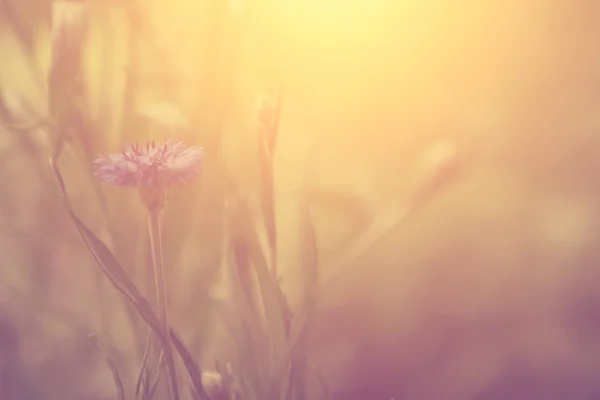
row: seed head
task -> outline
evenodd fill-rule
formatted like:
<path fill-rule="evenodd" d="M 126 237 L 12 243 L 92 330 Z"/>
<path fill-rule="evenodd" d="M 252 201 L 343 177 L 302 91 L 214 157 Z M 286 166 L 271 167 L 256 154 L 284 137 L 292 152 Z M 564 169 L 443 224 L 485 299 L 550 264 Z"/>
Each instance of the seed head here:
<path fill-rule="evenodd" d="M 204 372 L 201 376 L 202 383 L 205 390 L 210 400 L 226 400 L 230 397 L 228 395 L 224 377 L 220 374 L 216 372 Z"/>

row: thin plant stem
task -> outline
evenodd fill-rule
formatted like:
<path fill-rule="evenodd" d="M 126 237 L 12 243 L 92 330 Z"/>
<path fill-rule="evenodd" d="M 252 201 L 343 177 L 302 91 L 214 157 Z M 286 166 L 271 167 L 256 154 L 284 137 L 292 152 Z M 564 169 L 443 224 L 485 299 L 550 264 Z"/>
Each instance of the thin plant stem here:
<path fill-rule="evenodd" d="M 149 363 L 151 362 L 152 356 L 153 333 L 150 330 L 148 338 L 139 373 L 136 385 L 136 399 L 138 399 L 140 392 L 143 388 L 145 393 L 147 393 L 146 387 L 146 383 L 149 382 L 147 378 L 149 374 Z"/>
<path fill-rule="evenodd" d="M 165 370 L 169 386 L 170 396 L 171 400 L 179 400 L 178 386 L 174 361 L 173 362 L 172 343 L 170 336 L 170 329 L 167 306 L 167 302 L 164 273 L 162 250 L 160 215 L 160 210 L 150 210 L 149 230 L 153 265 L 159 314 L 159 320 L 161 325 L 161 329 L 165 338 L 163 346 L 163 350 L 166 361 L 165 366 Z"/>

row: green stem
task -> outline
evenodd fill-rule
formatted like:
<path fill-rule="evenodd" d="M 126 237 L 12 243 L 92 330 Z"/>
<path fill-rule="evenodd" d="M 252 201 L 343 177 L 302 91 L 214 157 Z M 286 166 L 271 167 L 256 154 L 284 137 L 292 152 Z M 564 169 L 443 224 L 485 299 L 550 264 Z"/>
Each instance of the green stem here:
<path fill-rule="evenodd" d="M 169 384 L 170 400 L 179 400 L 178 386 L 175 366 L 172 349 L 172 343 L 170 335 L 170 326 L 168 317 L 166 293 L 163 262 L 161 237 L 160 210 L 150 210 L 149 229 L 153 264 L 160 323 L 162 332 L 164 337 L 163 348 L 167 379 Z"/>

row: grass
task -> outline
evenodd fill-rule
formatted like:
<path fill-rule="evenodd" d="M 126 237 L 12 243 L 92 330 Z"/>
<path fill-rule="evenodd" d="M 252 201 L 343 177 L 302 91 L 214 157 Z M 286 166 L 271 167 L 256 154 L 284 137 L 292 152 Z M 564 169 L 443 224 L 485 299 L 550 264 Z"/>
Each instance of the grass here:
<path fill-rule="evenodd" d="M 519 236 L 517 225 L 546 212 L 533 193 L 522 210 L 524 187 L 493 176 L 478 187 L 497 196 L 498 202 L 466 206 L 455 198 L 451 214 L 432 205 L 430 230 L 409 223 L 462 173 L 451 143 L 443 142 L 411 189 L 403 189 L 391 204 L 377 206 L 375 215 L 364 203 L 338 193 L 315 193 L 314 169 L 304 170 L 295 195 L 298 234 L 290 234 L 279 190 L 287 177 L 279 171 L 291 155 L 281 153 L 289 97 L 273 52 L 269 52 L 269 78 L 254 82 L 243 74 L 252 68 L 252 60 L 241 66 L 241 54 L 254 49 L 244 41 L 243 28 L 258 23 L 252 19 L 268 2 L 250 2 L 245 14 L 231 16 L 223 1 L 209 1 L 200 5 L 156 6 L 178 16 L 190 14 L 200 26 L 201 37 L 181 36 L 183 52 L 165 48 L 152 16 L 159 13 L 136 1 L 57 2 L 25 17 L 27 6 L 37 2 L 2 1 L 1 45 L 11 49 L 16 58 L 0 72 L 0 150 L 6 173 L 0 176 L 4 188 L 20 188 L 0 202 L 7 240 L 2 242 L 4 268 L 0 284 L 0 330 L 0 376 L 10 375 L 10 386 L 0 379 L 0 399 L 57 399 L 330 400 L 338 388 L 315 362 L 312 334 L 327 323 L 327 303 L 347 280 L 364 278 L 364 268 L 372 268 L 382 286 L 395 292 L 390 300 L 366 282 L 367 295 L 392 317 L 376 324 L 377 312 L 365 311 L 350 300 L 348 310 L 364 318 L 360 326 L 345 325 L 343 315 L 338 327 L 360 335 L 372 325 L 385 328 L 416 346 L 377 335 L 372 354 L 402 354 L 395 367 L 380 366 L 371 353 L 363 356 L 363 372 L 373 367 L 374 382 L 394 381 L 400 374 L 425 393 L 452 393 L 454 380 L 471 384 L 458 370 L 432 361 L 431 374 L 441 375 L 439 388 L 419 380 L 428 380 L 413 367 L 428 363 L 429 342 L 400 325 L 420 326 L 427 312 L 411 321 L 410 305 L 394 303 L 409 290 L 410 279 L 397 280 L 400 261 L 388 247 L 412 250 L 406 264 L 436 257 L 424 244 L 426 235 L 441 237 L 439 247 L 452 256 L 457 251 L 510 267 L 520 250 L 511 247 L 505 236 Z M 93 175 L 92 159 L 133 142 L 169 138 L 204 147 L 206 158 L 199 179 L 170 192 L 163 210 L 148 212 L 134 191 L 102 185 Z M 322 252 L 323 233 L 315 203 L 328 203 L 332 213 L 350 210 L 359 232 L 347 240 L 343 250 L 332 255 Z M 293 237 L 300 274 L 294 286 L 299 295 L 290 294 L 285 244 Z M 566 236 L 548 232 L 544 254 L 560 254 Z M 460 272 L 434 271 L 430 279 L 440 287 L 462 276 Z M 458 240 L 466 235 L 481 252 L 509 248 L 500 256 L 486 258 Z M 445 310 L 444 292 L 435 288 L 423 302 Z M 562 215 L 567 228 L 577 231 L 582 226 L 577 215 Z M 538 286 L 554 282 L 542 272 L 528 268 Z M 370 105 L 373 116 L 367 127 L 371 131 L 380 117 L 376 106 Z M 473 212 L 472 224 L 463 227 L 459 216 Z M 503 232 L 495 232 L 491 221 L 502 218 Z M 253 108 L 253 98 L 265 94 L 260 109 Z M 406 225 L 412 228 L 401 243 L 396 240 Z M 396 306 L 406 312 L 406 320 L 398 321 Z M 493 276 L 506 285 L 507 271 Z M 446 303 L 463 301 L 463 290 Z M 347 131 L 352 124 L 350 116 L 340 126 Z M 506 293 L 491 284 L 488 293 Z M 9 350 L 23 342 L 21 354 Z M 344 161 L 343 146 L 334 153 Z M 443 332 L 436 319 L 431 330 Z M 316 163 L 310 149 L 307 165 Z M 420 298 L 414 294 L 405 298 L 408 303 Z M 11 87 L 11 74 L 21 79 Z M 478 226 L 487 226 L 486 235 L 479 233 Z M 540 256 L 549 266 L 559 263 Z M 245 99 L 238 86 L 251 93 Z"/>
<path fill-rule="evenodd" d="M 120 296 L 126 302 L 119 306 L 133 328 L 133 339 L 139 349 L 145 348 L 137 379 L 129 381 L 131 373 L 122 373 L 118 360 L 136 355 L 114 355 L 115 345 L 104 347 L 104 333 L 89 333 L 99 348 L 114 379 L 118 399 L 139 399 L 162 398 L 161 383 L 168 382 L 170 400 L 178 400 L 190 393 L 193 399 L 300 399 L 332 396 L 326 383 L 306 358 L 303 346 L 319 296 L 320 288 L 317 241 L 306 199 L 303 208 L 304 301 L 293 310 L 280 284 L 274 165 L 281 113 L 284 108 L 282 93 L 263 98 L 262 109 L 256 110 L 258 179 L 254 189 L 260 206 L 254 210 L 247 194 L 239 191 L 236 180 L 219 157 L 220 133 L 227 118 L 226 98 L 229 83 L 223 50 L 211 41 L 207 47 L 207 74 L 220 74 L 217 86 L 209 87 L 208 93 L 217 105 L 204 109 L 198 126 L 192 125 L 177 107 L 167 103 L 139 109 L 142 44 L 139 34 L 142 9 L 134 2 L 120 10 L 129 29 L 128 66 L 120 104 L 107 111 L 121 116 L 121 127 L 110 131 L 112 117 L 103 113 L 92 119 L 89 106 L 94 103 L 85 75 L 87 38 L 99 17 L 111 12 L 112 5 L 59 2 L 52 6 L 50 71 L 47 83 L 49 114 L 37 113 L 18 95 L 12 103 L 4 102 L 4 126 L 14 135 L 18 134 L 36 162 L 48 157 L 55 179 L 46 180 L 59 189 L 62 205 L 103 276 L 95 278 L 110 282 L 113 289 L 101 289 L 105 296 Z M 180 243 L 167 242 L 171 254 L 163 264 L 162 239 L 158 211 L 150 211 L 150 236 L 135 227 L 143 219 L 134 200 L 124 193 L 102 187 L 91 174 L 91 160 L 102 150 L 139 136 L 131 134 L 140 130 L 178 136 L 191 131 L 206 131 L 203 144 L 209 156 L 203 174 L 203 194 L 198 200 L 176 199 L 180 208 L 177 219 L 165 218 L 166 224 L 180 224 L 192 214 L 199 201 L 204 206 L 205 222 L 216 212 L 223 227 L 199 226 L 203 230 L 222 234 L 207 245 L 222 248 L 212 258 L 212 265 L 199 267 L 204 280 L 192 295 L 202 303 L 199 310 L 214 317 L 202 317 L 203 326 L 193 352 L 171 324 L 168 297 L 167 279 L 164 269 L 177 270 L 178 253 L 193 236 L 191 225 L 173 235 Z M 207 333 L 215 320 L 223 320 L 233 343 L 230 352 L 213 367 L 202 367 L 196 354 L 204 352 Z M 338 263 L 339 268 L 371 246 L 383 232 L 375 228 L 365 234 Z M 227 296 L 221 312 L 211 310 L 209 292 L 216 281 L 222 267 Z M 96 205 L 95 223 L 81 213 L 81 202 L 71 189 L 84 184 L 87 200 Z M 147 270 L 147 263 L 154 264 L 157 303 L 153 302 L 140 270 Z M 28 38 L 16 31 L 33 71 L 38 71 Z M 34 139 L 36 130 L 48 139 L 46 148 Z M 77 182 L 62 171 L 81 169 Z M 222 26 L 214 25 L 213 30 L 226 38 L 221 20 Z M 219 15 L 224 11 L 216 6 L 211 15 Z M 106 76 L 108 65 L 97 68 Z M 167 379 L 161 379 L 163 361 Z M 175 373 L 179 369 L 187 372 L 183 375 Z M 152 337 L 145 338 L 149 327 Z M 172 352 L 171 341 L 178 357 Z"/>
<path fill-rule="evenodd" d="M 305 383 L 296 379 L 305 363 L 298 348 L 300 340 L 289 343 L 292 311 L 279 285 L 276 256 L 277 236 L 275 217 L 273 163 L 281 102 L 271 109 L 277 114 L 261 126 L 259 159 L 261 183 L 258 188 L 267 240 L 266 250 L 261 241 L 260 226 L 256 224 L 254 212 L 247 207 L 245 196 L 237 192 L 235 183 L 218 159 L 218 136 L 225 110 L 208 109 L 205 127 L 214 131 L 215 139 L 207 138 L 205 146 L 213 165 L 207 165 L 205 174 L 217 174 L 215 185 L 224 187 L 212 195 L 218 201 L 236 204 L 222 216 L 231 229 L 221 239 L 228 267 L 232 299 L 227 301 L 232 323 L 244 328 L 231 330 L 238 353 L 218 362 L 215 370 L 200 369 L 196 358 L 169 322 L 158 210 L 150 212 L 150 242 L 159 312 L 153 308 L 151 298 L 139 289 L 143 282 L 136 282 L 131 276 L 139 274 L 120 260 L 132 261 L 144 254 L 144 235 L 140 240 L 129 237 L 122 243 L 118 231 L 143 235 L 143 231 L 131 231 L 139 212 L 128 218 L 128 205 L 135 207 L 133 202 L 122 197 L 116 210 L 110 191 L 100 186 L 91 175 L 91 160 L 101 149 L 116 144 L 105 130 L 111 124 L 101 119 L 95 121 L 89 118 L 89 88 L 85 81 L 84 59 L 87 33 L 101 11 L 96 4 L 58 2 L 52 6 L 51 64 L 48 82 L 48 115 L 32 113 L 20 97 L 13 105 L 5 101 L 4 125 L 11 133 L 21 135 L 34 160 L 49 158 L 63 206 L 96 264 L 112 286 L 114 296 L 121 296 L 126 302 L 122 306 L 134 327 L 139 348 L 143 346 L 144 338 L 141 321 L 150 328 L 158 346 L 149 338 L 134 392 L 124 379 L 111 348 L 103 346 L 103 334 L 90 333 L 103 355 L 114 379 L 118 399 L 133 398 L 162 398 L 159 381 L 161 365 L 165 362 L 170 399 L 177 400 L 189 391 L 194 399 L 233 399 L 296 398 Z M 153 109 L 148 123 L 140 122 L 136 99 L 139 94 L 139 60 L 142 50 L 136 31 L 139 27 L 139 8 L 133 3 L 123 11 L 128 15 L 130 61 L 121 104 L 122 128 L 116 137 L 130 138 L 131 132 L 145 125 L 149 132 L 162 129 L 166 122 L 169 134 L 181 135 L 182 126 L 173 126 L 176 108 L 166 106 L 167 114 Z M 87 177 L 88 192 L 103 218 L 104 233 L 100 233 L 81 217 L 72 190 L 73 180 L 67 181 L 62 170 L 80 167 Z M 215 277 L 203 283 L 195 297 L 204 300 Z M 50 144 L 45 148 L 34 141 L 34 131 L 40 129 Z M 213 97 L 223 96 L 223 87 L 214 87 Z M 175 370 L 186 369 L 187 377 L 178 379 Z M 30 55 L 30 69 L 38 71 L 39 67 Z M 171 340 L 179 358 L 176 362 L 171 351 Z M 216 274 L 200 267 L 206 278 Z M 169 268 L 177 268 L 171 262 L 177 258 L 170 257 Z M 18 34 L 23 43 L 31 39 Z M 208 203 L 214 207 L 223 207 L 221 203 Z M 184 233 L 179 235 L 181 241 L 188 239 Z M 186 207 L 193 207 L 193 203 L 183 202 Z M 182 243 L 168 244 L 180 248 Z M 160 357 L 156 358 L 156 349 L 160 349 Z M 210 182 L 214 177 L 202 177 Z M 246 296 L 236 296 L 242 290 Z M 202 338 L 198 349 L 203 350 Z M 158 374 L 153 380 L 151 371 Z M 208 47 L 208 51 L 222 51 Z M 135 261 L 143 268 L 144 262 Z M 204 387 L 206 381 L 213 387 Z M 210 268 L 219 269 L 218 263 Z"/>

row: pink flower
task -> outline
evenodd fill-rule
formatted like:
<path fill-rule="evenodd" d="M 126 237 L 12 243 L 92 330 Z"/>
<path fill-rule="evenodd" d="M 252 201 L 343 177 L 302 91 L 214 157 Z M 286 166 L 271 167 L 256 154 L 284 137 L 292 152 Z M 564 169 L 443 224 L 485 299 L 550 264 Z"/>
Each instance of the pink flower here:
<path fill-rule="evenodd" d="M 189 147 L 180 142 L 169 140 L 163 144 L 157 144 L 153 142 L 148 142 L 145 147 L 135 143 L 120 153 L 99 157 L 93 161 L 96 176 L 103 182 L 109 183 L 114 185 L 144 189 L 156 188 L 162 190 L 174 185 L 190 181 L 201 173 L 201 164 L 204 154 L 202 148 L 196 147 Z"/>

